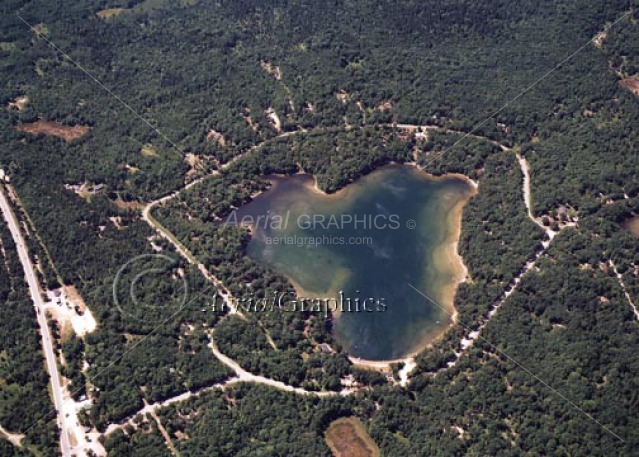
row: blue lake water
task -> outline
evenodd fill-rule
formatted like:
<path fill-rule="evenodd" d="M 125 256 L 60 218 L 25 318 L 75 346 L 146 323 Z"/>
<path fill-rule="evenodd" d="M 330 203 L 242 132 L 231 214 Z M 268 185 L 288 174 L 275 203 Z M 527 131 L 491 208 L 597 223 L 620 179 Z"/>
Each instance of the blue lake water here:
<path fill-rule="evenodd" d="M 438 336 L 450 325 L 455 287 L 464 275 L 463 266 L 455 251 L 463 206 L 474 190 L 470 183 L 459 177 L 433 178 L 412 167 L 398 165 L 385 167 L 355 182 L 336 194 L 327 195 L 316 190 L 311 176 L 271 177 L 273 187 L 237 211 L 237 220 L 252 221 L 253 234 L 248 253 L 250 257 L 271 267 L 288 277 L 295 285 L 299 295 L 326 299 L 331 308 L 338 308 L 333 317 L 333 330 L 336 337 L 350 355 L 371 360 L 389 360 L 404 357 L 421 349 Z M 434 301 L 436 305 L 419 295 L 408 284 L 413 285 Z"/>

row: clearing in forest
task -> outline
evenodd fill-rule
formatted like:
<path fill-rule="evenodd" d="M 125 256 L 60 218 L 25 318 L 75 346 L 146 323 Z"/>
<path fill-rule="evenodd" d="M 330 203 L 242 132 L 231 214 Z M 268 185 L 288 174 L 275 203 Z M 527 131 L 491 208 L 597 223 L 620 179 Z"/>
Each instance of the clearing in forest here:
<path fill-rule="evenodd" d="M 639 238 L 639 216 L 636 216 L 626 221 L 623 225 L 631 234 L 638 238 Z"/>
<path fill-rule="evenodd" d="M 90 127 L 81 125 L 67 126 L 56 122 L 40 120 L 32 123 L 22 124 L 16 127 L 19 131 L 31 134 L 42 134 L 61 138 L 68 142 L 79 138 L 89 133 Z"/>
<path fill-rule="evenodd" d="M 99 17 L 103 19 L 107 19 L 112 17 L 117 16 L 122 13 L 125 9 L 123 8 L 111 8 L 107 9 L 104 9 L 95 14 Z"/>
<path fill-rule="evenodd" d="M 140 153 L 145 157 L 157 157 L 158 155 L 157 151 L 152 145 L 148 144 L 145 144 L 141 149 Z"/>
<path fill-rule="evenodd" d="M 627 90 L 631 92 L 634 96 L 639 96 L 639 78 L 635 77 L 629 77 L 631 78 L 626 78 L 620 81 L 619 83 L 622 88 Z"/>
<path fill-rule="evenodd" d="M 332 452 L 335 457 L 380 457 L 380 451 L 377 445 L 368 434 L 364 426 L 358 418 L 354 417 L 336 419 L 332 422 L 325 434 L 326 441 Z"/>

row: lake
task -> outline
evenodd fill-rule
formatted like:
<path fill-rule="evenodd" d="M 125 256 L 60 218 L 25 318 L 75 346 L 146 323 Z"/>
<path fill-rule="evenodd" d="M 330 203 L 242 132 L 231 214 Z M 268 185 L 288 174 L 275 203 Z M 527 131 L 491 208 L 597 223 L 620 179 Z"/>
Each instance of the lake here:
<path fill-rule="evenodd" d="M 273 187 L 236 211 L 233 220 L 251 226 L 252 237 L 248 250 L 248 256 L 286 275 L 295 286 L 298 296 L 315 300 L 324 299 L 333 313 L 333 333 L 349 355 L 368 360 L 393 360 L 411 355 L 424 348 L 446 330 L 452 322 L 454 292 L 458 284 L 465 279 L 466 271 L 456 251 L 462 207 L 475 192 L 474 184 L 460 176 L 432 177 L 411 166 L 393 165 L 379 169 L 334 194 L 327 195 L 317 189 L 311 176 L 267 177 Z M 410 283 L 434 301 L 436 305 L 416 292 Z"/>

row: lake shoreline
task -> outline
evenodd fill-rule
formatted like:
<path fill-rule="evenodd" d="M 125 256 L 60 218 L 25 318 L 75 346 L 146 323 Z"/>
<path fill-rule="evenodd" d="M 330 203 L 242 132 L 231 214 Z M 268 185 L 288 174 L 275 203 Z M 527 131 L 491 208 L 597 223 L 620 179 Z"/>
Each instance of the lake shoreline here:
<path fill-rule="evenodd" d="M 430 181 L 435 182 L 439 182 L 454 179 L 462 180 L 474 189 L 471 197 L 475 195 L 479 188 L 478 183 L 466 175 L 459 173 L 447 173 L 440 175 L 436 175 L 425 171 L 415 162 L 397 162 L 393 161 L 379 167 L 366 174 L 360 176 L 354 180 L 344 184 L 334 192 L 326 192 L 319 187 L 319 183 L 317 177 L 313 174 L 302 171 L 292 174 L 274 173 L 260 177 L 272 185 L 266 189 L 256 192 L 250 196 L 249 200 L 241 205 L 244 206 L 259 198 L 264 194 L 274 189 L 278 181 L 297 176 L 306 177 L 313 182 L 308 187 L 309 190 L 316 194 L 326 198 L 343 198 L 345 193 L 352 191 L 349 188 L 365 179 L 382 172 L 387 169 L 396 168 L 408 167 L 417 171 Z"/>
<path fill-rule="evenodd" d="M 423 343 L 417 345 L 417 348 L 404 356 L 392 359 L 380 360 L 360 358 L 349 354 L 349 360 L 358 367 L 376 371 L 382 371 L 390 369 L 392 365 L 401 363 L 405 364 L 411 362 L 421 353 L 431 348 L 459 323 L 459 314 L 455 306 L 455 297 L 459 286 L 469 280 L 469 271 L 458 249 L 462 226 L 463 210 L 466 205 L 479 191 L 479 186 L 471 179 L 464 175 L 457 174 L 453 177 L 458 177 L 471 184 L 472 191 L 463 199 L 456 203 L 447 216 L 452 222 L 450 233 L 445 244 L 446 256 L 456 265 L 455 280 L 443 292 L 446 298 L 442 304 L 451 321 L 449 325 L 432 334 L 428 335 Z M 445 179 L 446 174 L 435 178 Z M 431 174 L 425 173 L 430 179 Z"/>

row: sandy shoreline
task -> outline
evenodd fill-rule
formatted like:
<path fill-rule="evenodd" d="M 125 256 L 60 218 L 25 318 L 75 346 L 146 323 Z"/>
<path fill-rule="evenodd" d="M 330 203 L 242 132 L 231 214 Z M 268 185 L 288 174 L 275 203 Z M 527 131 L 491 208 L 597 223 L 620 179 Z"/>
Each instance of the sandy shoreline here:
<path fill-rule="evenodd" d="M 441 175 L 436 175 L 429 173 L 424 170 L 415 162 L 409 162 L 401 163 L 397 162 L 393 162 L 388 165 L 391 166 L 406 166 L 414 169 L 426 177 L 430 180 L 436 182 L 451 179 L 458 179 L 465 182 L 473 188 L 473 192 L 469 197 L 469 199 L 476 194 L 479 188 L 478 184 L 472 179 L 466 175 L 459 173 L 448 173 Z"/>
<path fill-rule="evenodd" d="M 463 210 L 470 199 L 478 193 L 478 186 L 474 185 L 472 190 L 466 197 L 458 202 L 451 210 L 448 215 L 448 219 L 452 228 L 449 236 L 447 242 L 444 247 L 447 252 L 443 257 L 449 260 L 449 264 L 454 272 L 455 280 L 443 290 L 444 299 L 442 301 L 447 302 L 442 304 L 451 317 L 451 327 L 457 323 L 458 314 L 453 303 L 459 286 L 468 280 L 469 276 L 469 272 L 459 252 L 459 241 L 461 234 L 462 226 Z M 446 329 L 435 339 L 439 339 L 448 329 Z"/>
<path fill-rule="evenodd" d="M 418 344 L 414 350 L 400 358 L 384 360 L 371 360 L 354 357 L 349 357 L 352 363 L 363 368 L 378 370 L 388 369 L 391 364 L 404 363 L 411 361 L 418 355 L 435 344 L 452 328 L 458 323 L 458 313 L 454 304 L 454 299 L 459 286 L 467 281 L 469 274 L 468 269 L 458 251 L 459 239 L 461 235 L 463 209 L 470 199 L 478 193 L 478 186 L 469 178 L 465 177 L 471 185 L 472 190 L 465 198 L 458 201 L 447 214 L 447 219 L 450 223 L 451 228 L 447 241 L 442 247 L 443 253 L 436 253 L 432 256 L 445 259 L 454 272 L 455 280 L 442 289 L 443 300 L 437 304 L 443 307 L 446 313 L 450 318 L 450 324 L 447 326 L 427 335 L 422 343 Z M 457 175 L 463 177 L 465 175 Z"/>

